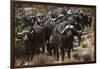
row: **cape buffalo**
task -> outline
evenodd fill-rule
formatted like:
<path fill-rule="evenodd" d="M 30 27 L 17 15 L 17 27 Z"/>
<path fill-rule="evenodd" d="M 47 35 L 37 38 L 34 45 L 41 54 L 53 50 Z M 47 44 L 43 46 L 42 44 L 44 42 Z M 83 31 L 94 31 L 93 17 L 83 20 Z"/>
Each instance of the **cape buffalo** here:
<path fill-rule="evenodd" d="M 83 23 L 84 25 L 83 21 L 83 17 L 82 16 L 77 14 L 74 14 L 68 17 L 68 21 L 70 21 L 74 23 L 76 23 L 74 25 L 76 29 L 77 30 L 81 32 L 79 33 L 75 33 L 75 34 L 77 37 L 79 41 L 79 45 L 80 47 L 81 37 L 82 33 L 84 28 Z M 70 20 L 70 19 L 71 19 L 72 20 Z"/>
<path fill-rule="evenodd" d="M 31 57 L 31 60 L 32 60 L 34 54 L 39 54 L 40 52 L 40 48 L 42 48 L 42 52 L 46 51 L 45 50 L 44 48 L 45 44 L 44 46 L 45 42 L 45 35 L 44 28 L 37 25 L 34 26 L 30 28 L 32 29 L 25 32 L 24 40 L 24 44 L 27 58 L 27 60 L 30 60 Z M 29 57 L 29 56 L 30 56 L 30 57 Z"/>
<path fill-rule="evenodd" d="M 62 58 L 62 62 L 64 60 L 65 52 L 66 48 L 68 53 L 68 58 L 70 58 L 70 54 L 71 50 L 73 47 L 74 31 L 75 33 L 76 31 L 74 25 L 72 25 L 66 21 L 62 23 L 57 25 L 53 30 L 52 35 L 52 40 L 56 48 L 55 47 L 56 51 L 57 59 L 58 61 L 59 59 L 60 54 Z M 60 51 L 59 52 L 59 50 L 60 50 Z"/>

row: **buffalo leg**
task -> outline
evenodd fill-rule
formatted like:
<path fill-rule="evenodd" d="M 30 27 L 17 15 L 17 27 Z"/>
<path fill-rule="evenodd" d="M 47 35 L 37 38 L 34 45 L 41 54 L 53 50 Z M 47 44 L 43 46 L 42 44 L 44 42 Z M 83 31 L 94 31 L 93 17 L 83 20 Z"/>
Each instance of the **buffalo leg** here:
<path fill-rule="evenodd" d="M 51 57 L 52 54 L 52 48 L 49 47 L 48 52 Z"/>
<path fill-rule="evenodd" d="M 30 55 L 29 50 L 26 50 L 26 61 L 29 61 L 29 57 Z"/>
<path fill-rule="evenodd" d="M 59 52 L 58 47 L 56 47 L 56 51 L 57 61 L 59 60 Z"/>
<path fill-rule="evenodd" d="M 49 42 L 47 45 L 47 50 L 49 55 L 52 55 L 52 47 Z"/>
<path fill-rule="evenodd" d="M 78 35 L 77 37 L 79 42 L 79 46 L 80 46 L 81 40 L 81 35 Z"/>
<path fill-rule="evenodd" d="M 62 61 L 64 61 L 65 52 L 63 47 L 61 47 L 61 49 Z"/>
<path fill-rule="evenodd" d="M 56 49 L 57 48 L 53 47 L 53 54 L 56 55 Z"/>
<path fill-rule="evenodd" d="M 33 59 L 34 51 L 32 48 L 31 57 L 31 61 Z"/>
<path fill-rule="evenodd" d="M 45 53 L 45 44 L 43 44 L 42 47 L 42 53 Z"/>
<path fill-rule="evenodd" d="M 70 55 L 71 49 L 68 49 L 68 58 L 70 58 Z"/>
<path fill-rule="evenodd" d="M 40 52 L 40 48 L 38 48 L 37 50 L 36 48 L 36 53 L 39 54 Z"/>
<path fill-rule="evenodd" d="M 49 54 L 52 55 L 52 50 L 53 49 L 49 50 Z"/>

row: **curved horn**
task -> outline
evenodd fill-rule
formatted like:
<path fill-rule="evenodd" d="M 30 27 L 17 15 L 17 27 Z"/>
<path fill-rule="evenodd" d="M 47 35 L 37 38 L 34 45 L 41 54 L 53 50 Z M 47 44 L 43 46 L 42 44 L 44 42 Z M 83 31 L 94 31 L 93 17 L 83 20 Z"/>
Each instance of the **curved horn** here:
<path fill-rule="evenodd" d="M 82 25 L 80 24 L 79 23 L 80 29 L 81 30 L 76 30 L 77 33 L 82 33 L 83 29 Z"/>
<path fill-rule="evenodd" d="M 83 26 L 80 24 L 79 24 L 81 28 L 80 30 L 82 33 L 83 29 Z"/>
<path fill-rule="evenodd" d="M 69 25 L 65 26 L 65 27 L 62 31 L 61 33 L 64 33 L 66 29 L 67 29 L 71 26 Z"/>

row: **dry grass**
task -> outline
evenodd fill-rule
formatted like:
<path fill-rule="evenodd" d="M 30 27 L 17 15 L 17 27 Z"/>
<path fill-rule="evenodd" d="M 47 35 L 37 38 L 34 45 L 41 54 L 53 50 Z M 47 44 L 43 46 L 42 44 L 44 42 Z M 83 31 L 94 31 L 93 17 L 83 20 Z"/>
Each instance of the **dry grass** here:
<path fill-rule="evenodd" d="M 18 59 L 17 57 L 15 64 L 16 66 L 20 66 L 21 64 L 21 66 L 26 65 L 39 65 L 50 64 L 54 64 L 55 60 L 53 57 L 49 56 L 46 54 L 41 54 L 37 55 L 34 55 L 33 59 L 30 61 L 26 61 L 25 58 L 20 58 Z"/>
<path fill-rule="evenodd" d="M 50 64 L 54 63 L 55 59 L 52 57 L 45 54 L 39 54 L 41 55 L 37 55 L 33 57 L 32 64 L 35 65 L 41 65 L 46 64 Z"/>

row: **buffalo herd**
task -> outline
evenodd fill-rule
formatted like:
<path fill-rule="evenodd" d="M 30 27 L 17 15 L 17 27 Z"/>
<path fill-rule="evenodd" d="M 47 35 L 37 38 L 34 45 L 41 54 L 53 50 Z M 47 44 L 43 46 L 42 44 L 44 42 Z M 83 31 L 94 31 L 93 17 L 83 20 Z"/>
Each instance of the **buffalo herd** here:
<path fill-rule="evenodd" d="M 48 14 L 42 13 L 37 13 L 37 15 L 26 15 L 24 12 L 23 16 L 21 16 L 22 21 L 23 19 L 23 23 L 25 26 L 25 30 L 24 30 L 21 32 L 16 32 L 16 39 L 21 39 L 23 43 L 23 45 L 25 49 L 25 54 L 27 58 L 27 60 L 32 60 L 32 59 L 35 53 L 36 54 L 43 53 L 47 53 L 51 56 L 54 55 L 56 56 L 56 60 L 58 61 L 61 55 L 61 60 L 64 61 L 66 51 L 69 59 L 70 57 L 71 59 L 71 50 L 72 52 L 74 45 L 73 47 L 73 43 L 75 39 L 74 37 L 78 37 L 77 38 L 79 42 L 77 43 L 80 45 L 82 33 L 84 32 L 85 27 L 89 27 L 89 28 L 91 27 L 93 18 L 92 15 L 91 15 L 87 13 L 82 11 L 82 9 L 77 9 L 75 10 L 67 10 L 69 11 L 62 10 L 62 12 L 56 13 L 49 11 Z M 72 13 L 71 11 L 72 11 L 73 11 Z"/>

